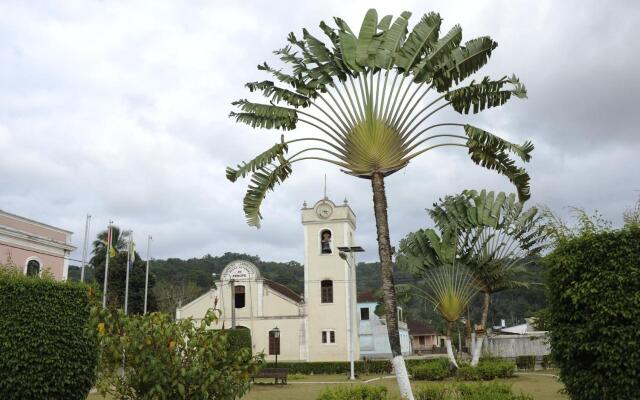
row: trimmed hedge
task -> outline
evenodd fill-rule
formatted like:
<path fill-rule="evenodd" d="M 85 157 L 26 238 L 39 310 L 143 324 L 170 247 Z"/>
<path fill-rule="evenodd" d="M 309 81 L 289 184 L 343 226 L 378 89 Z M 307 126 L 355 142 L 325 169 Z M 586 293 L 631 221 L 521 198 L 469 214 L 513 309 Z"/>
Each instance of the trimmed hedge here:
<path fill-rule="evenodd" d="M 529 370 L 533 370 L 535 369 L 536 361 L 536 356 L 534 355 L 526 355 L 524 356 L 517 356 L 515 361 L 518 368 L 518 369 Z"/>
<path fill-rule="evenodd" d="M 547 270 L 550 339 L 553 361 L 560 370 L 560 377 L 570 397 L 575 400 L 616 399 L 636 399 L 640 390 L 640 344 L 638 337 L 640 330 L 640 226 L 629 226 L 619 230 L 608 230 L 596 232 L 587 230 L 578 235 L 558 239 L 555 250 L 543 260 Z"/>
<path fill-rule="evenodd" d="M 469 365 L 461 365 L 459 369 L 456 372 L 456 379 L 473 381 L 480 380 L 492 380 L 498 378 L 508 378 L 514 376 L 516 365 L 509 361 L 489 360 L 481 360 L 476 368 Z"/>
<path fill-rule="evenodd" d="M 90 306 L 89 287 L 76 282 L 58 282 L 48 278 L 30 277 L 0 269 L 0 396 L 3 400 L 20 399 L 85 399 L 94 383 L 97 352 L 97 345 L 89 336 L 86 330 Z"/>
<path fill-rule="evenodd" d="M 533 400 L 533 397 L 522 394 L 514 394 L 510 385 L 494 382 L 490 383 L 485 383 L 465 384 L 461 383 L 450 385 L 430 384 L 419 386 L 414 393 L 415 400 Z"/>
<path fill-rule="evenodd" d="M 382 386 L 355 386 L 347 388 L 341 387 L 333 389 L 328 389 L 321 393 L 317 400 L 384 400 L 388 399 L 387 388 Z"/>
<path fill-rule="evenodd" d="M 442 380 L 450 376 L 452 371 L 451 372 L 450 360 L 443 358 L 432 360 L 433 361 L 426 361 L 417 365 L 413 365 L 409 367 L 409 374 L 416 380 Z"/>
<path fill-rule="evenodd" d="M 312 374 L 342 374 L 347 372 L 350 368 L 349 362 L 278 362 L 278 368 L 288 368 L 290 373 L 298 373 L 307 375 Z M 354 371 L 359 374 L 385 374 L 391 372 L 391 364 L 389 360 L 368 360 L 364 361 L 354 361 Z M 270 362 L 265 364 L 264 368 L 275 368 L 275 363 Z"/>

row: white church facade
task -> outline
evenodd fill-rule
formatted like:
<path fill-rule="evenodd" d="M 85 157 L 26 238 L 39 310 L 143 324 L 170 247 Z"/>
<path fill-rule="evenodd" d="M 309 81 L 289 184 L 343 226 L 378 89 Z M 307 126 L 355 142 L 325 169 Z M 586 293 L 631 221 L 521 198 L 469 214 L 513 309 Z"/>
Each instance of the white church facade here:
<path fill-rule="evenodd" d="M 304 239 L 304 296 L 299 295 L 285 286 L 262 277 L 257 267 L 248 261 L 238 260 L 227 265 L 215 283 L 215 288 L 188 304 L 177 309 L 176 318 L 182 319 L 191 317 L 198 321 L 217 300 L 222 315 L 215 328 L 229 328 L 235 323 L 236 329 L 250 329 L 253 353 L 264 352 L 267 361 L 274 361 L 276 353 L 279 361 L 343 361 L 360 359 L 356 290 L 355 251 L 361 250 L 354 245 L 354 234 L 356 227 L 356 217 L 347 203 L 338 206 L 325 197 L 312 207 L 304 206 L 301 211 Z"/>

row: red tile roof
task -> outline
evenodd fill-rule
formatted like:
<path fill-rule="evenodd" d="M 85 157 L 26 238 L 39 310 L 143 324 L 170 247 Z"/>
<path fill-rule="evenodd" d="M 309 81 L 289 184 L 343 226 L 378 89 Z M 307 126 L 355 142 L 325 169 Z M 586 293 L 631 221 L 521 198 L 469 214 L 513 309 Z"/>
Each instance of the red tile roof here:
<path fill-rule="evenodd" d="M 378 302 L 379 299 L 375 296 L 373 290 L 369 290 L 362 292 L 357 295 L 357 302 Z"/>
<path fill-rule="evenodd" d="M 302 296 L 298 294 L 291 289 L 286 286 L 276 282 L 267 279 L 263 279 L 266 285 L 273 290 L 298 303 L 302 301 Z"/>
<path fill-rule="evenodd" d="M 409 320 L 407 323 L 409 331 L 409 336 L 416 335 L 436 335 L 437 333 L 433 328 L 427 325 L 422 322 L 413 320 Z"/>

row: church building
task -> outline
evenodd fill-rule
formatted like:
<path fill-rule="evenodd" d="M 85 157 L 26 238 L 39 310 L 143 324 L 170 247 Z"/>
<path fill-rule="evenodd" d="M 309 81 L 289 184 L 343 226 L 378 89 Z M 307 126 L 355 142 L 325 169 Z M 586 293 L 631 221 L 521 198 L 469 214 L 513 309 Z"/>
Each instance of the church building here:
<path fill-rule="evenodd" d="M 263 351 L 268 361 L 274 361 L 276 354 L 281 361 L 349 361 L 351 351 L 354 360 L 360 359 L 356 289 L 355 252 L 363 250 L 354 244 L 354 234 L 356 227 L 356 217 L 347 202 L 337 205 L 326 197 L 311 207 L 303 206 L 301 213 L 304 237 L 304 296 L 299 295 L 285 286 L 262 277 L 257 267 L 248 261 L 239 260 L 229 263 L 224 269 L 214 288 L 199 298 L 184 306 L 177 309 L 176 318 L 182 319 L 191 317 L 197 320 L 202 318 L 208 309 L 213 307 L 216 299 L 222 315 L 215 328 L 228 328 L 247 329 L 251 332 L 253 354 Z"/>

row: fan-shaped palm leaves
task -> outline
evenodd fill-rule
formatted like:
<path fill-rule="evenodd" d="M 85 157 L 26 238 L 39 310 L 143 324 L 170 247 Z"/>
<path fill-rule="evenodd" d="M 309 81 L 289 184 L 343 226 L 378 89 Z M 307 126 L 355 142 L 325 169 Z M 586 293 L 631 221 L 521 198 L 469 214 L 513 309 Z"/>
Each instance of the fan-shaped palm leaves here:
<path fill-rule="evenodd" d="M 450 107 L 461 114 L 476 113 L 488 108 L 500 106 L 514 97 L 526 98 L 526 90 L 515 75 L 496 78 L 484 77 L 462 84 L 487 63 L 498 44 L 486 35 L 462 43 L 462 29 L 457 25 L 441 36 L 442 19 L 438 13 L 427 13 L 409 30 L 410 12 L 404 12 L 394 20 L 391 15 L 379 19 L 376 10 L 369 9 L 357 34 L 340 18 L 334 18 L 335 27 L 321 21 L 319 26 L 326 38 L 321 40 L 305 28 L 300 38 L 291 32 L 285 46 L 274 53 L 286 68 L 282 69 L 265 62 L 257 67 L 272 78 L 245 84 L 249 91 L 262 94 L 263 100 L 240 99 L 232 104 L 236 107 L 229 115 L 238 122 L 257 128 L 291 131 L 302 125 L 312 128 L 313 136 L 285 138 L 283 134 L 278 142 L 252 160 L 227 169 L 227 178 L 231 181 L 251 175 L 248 189 L 244 199 L 244 210 L 248 224 L 259 227 L 261 220 L 260 207 L 267 193 L 290 176 L 295 163 L 308 160 L 322 161 L 338 166 L 347 174 L 371 180 L 373 193 L 386 306 L 395 310 L 384 178 L 408 165 L 415 158 L 439 147 L 466 147 L 473 162 L 504 175 L 515 185 L 520 199 L 529 199 L 529 176 L 523 168 L 517 166 L 512 155 L 527 163 L 534 146 L 530 143 L 514 144 L 478 127 L 462 122 L 431 122 L 440 110 Z M 387 318 L 392 353 L 401 360 L 399 336 L 392 312 Z M 412 398 L 406 379 L 400 386 L 402 394 Z"/>
<path fill-rule="evenodd" d="M 259 209 L 267 191 L 290 176 L 293 163 L 313 159 L 337 165 L 346 173 L 369 179 L 376 173 L 386 176 L 406 166 L 414 158 L 438 147 L 449 146 L 466 147 L 473 161 L 507 176 L 516 185 L 521 201 L 529 198 L 529 177 L 523 169 L 516 166 L 509 153 L 528 162 L 534 146 L 529 142 L 519 145 L 508 142 L 480 128 L 459 122 L 429 124 L 430 119 L 439 111 L 450 106 L 461 114 L 476 113 L 491 107 L 501 106 L 513 97 L 526 98 L 526 89 L 515 76 L 493 79 L 486 77 L 459 87 L 455 87 L 487 63 L 497 43 L 488 37 L 479 37 L 461 45 L 462 33 L 460 26 L 454 26 L 445 36 L 440 36 L 442 18 L 436 13 L 425 14 L 409 33 L 407 26 L 411 13 L 405 11 L 393 23 L 390 15 L 379 20 L 376 11 L 371 9 L 367 13 L 357 36 L 342 19 L 335 17 L 335 28 L 321 21 L 320 27 L 329 42 L 328 46 L 305 29 L 301 38 L 291 33 L 286 46 L 274 52 L 289 69 L 281 70 L 264 63 L 257 68 L 271 75 L 273 79 L 246 83 L 246 87 L 252 92 L 260 92 L 267 101 L 259 102 L 242 99 L 232 103 L 237 109 L 229 114 L 239 122 L 258 128 L 292 130 L 301 124 L 314 128 L 319 135 L 281 141 L 251 161 L 227 169 L 227 177 L 232 181 L 252 173 L 250 188 L 245 199 L 244 207 L 249 225 L 259 226 L 261 217 Z"/>
<path fill-rule="evenodd" d="M 457 363 L 453 354 L 451 343 L 451 337 L 453 324 L 460 319 L 474 296 L 478 291 L 474 276 L 463 265 L 445 265 L 434 268 L 426 272 L 418 285 L 410 285 L 414 290 L 414 294 L 424 298 L 430 302 L 438 313 L 447 321 L 447 337 L 446 342 L 447 352 L 452 363 L 457 369 Z"/>
<path fill-rule="evenodd" d="M 483 330 L 486 325 L 492 294 L 507 289 L 527 286 L 526 283 L 518 281 L 516 277 L 530 261 L 531 257 L 537 255 L 543 247 L 546 236 L 546 228 L 536 207 L 525 209 L 523 203 L 516 201 L 515 194 L 508 195 L 502 192 L 496 195 L 492 192 L 468 190 L 459 195 L 446 197 L 428 211 L 440 233 L 432 229 L 421 230 L 410 235 L 401 242 L 399 262 L 403 267 L 417 274 L 421 274 L 444 262 L 450 263 L 456 260 L 468 266 L 475 278 L 479 289 L 484 295 L 481 323 Z M 481 335 L 474 357 L 474 364 L 478 361 L 483 339 Z"/>

